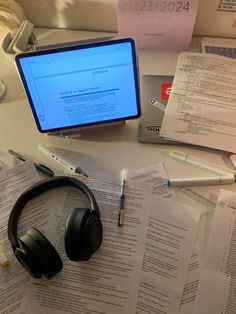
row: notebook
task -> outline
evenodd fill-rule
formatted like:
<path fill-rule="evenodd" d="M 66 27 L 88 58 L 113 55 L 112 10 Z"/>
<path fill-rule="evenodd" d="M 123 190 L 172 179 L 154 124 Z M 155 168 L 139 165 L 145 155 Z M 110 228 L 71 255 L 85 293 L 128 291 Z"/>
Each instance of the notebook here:
<path fill-rule="evenodd" d="M 166 107 L 171 89 L 172 83 L 175 76 L 151 75 L 144 75 L 142 78 L 141 105 L 142 107 L 142 116 L 140 119 L 139 124 L 138 139 L 140 142 L 161 143 L 165 143 L 169 144 L 170 141 L 160 137 L 160 130 Z"/>
<path fill-rule="evenodd" d="M 26 93 L 38 130 L 43 133 L 57 133 L 66 134 L 81 128 L 118 123 L 128 119 L 133 119 L 140 116 L 139 84 L 137 70 L 135 44 L 132 38 L 119 39 L 58 48 L 48 49 L 20 54 L 16 56 L 16 65 Z"/>

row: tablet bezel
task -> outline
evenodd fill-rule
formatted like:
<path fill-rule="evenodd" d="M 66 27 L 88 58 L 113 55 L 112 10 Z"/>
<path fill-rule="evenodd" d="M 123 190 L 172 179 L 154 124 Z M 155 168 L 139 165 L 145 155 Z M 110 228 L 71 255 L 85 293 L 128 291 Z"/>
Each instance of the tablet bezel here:
<path fill-rule="evenodd" d="M 36 51 L 32 51 L 24 53 L 18 54 L 15 57 L 15 62 L 17 70 L 26 93 L 27 98 L 31 108 L 32 113 L 38 129 L 42 133 L 49 133 L 65 131 L 70 131 L 74 129 L 110 124 L 138 118 L 141 114 L 140 94 L 139 85 L 138 64 L 137 59 L 135 43 L 132 38 L 124 38 L 120 39 L 114 39 L 105 41 L 101 41 L 84 44 L 75 45 L 71 46 L 59 47 Z M 118 118 L 106 120 L 87 123 L 71 125 L 67 126 L 46 129 L 42 129 L 31 96 L 20 62 L 21 59 L 30 57 L 39 56 L 47 54 L 53 54 L 62 52 L 73 51 L 78 50 L 111 45 L 119 44 L 121 43 L 130 43 L 132 56 L 132 62 L 134 77 L 134 84 L 136 99 L 136 109 L 137 113 L 130 116 L 126 116 Z"/>

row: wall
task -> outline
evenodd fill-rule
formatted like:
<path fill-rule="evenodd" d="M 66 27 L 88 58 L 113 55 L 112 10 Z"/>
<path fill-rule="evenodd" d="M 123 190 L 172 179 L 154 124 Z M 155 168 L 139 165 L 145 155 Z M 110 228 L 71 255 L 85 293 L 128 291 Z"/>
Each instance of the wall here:
<path fill-rule="evenodd" d="M 60 28 L 64 28 L 86 30 L 108 31 L 115 32 L 117 31 L 117 25 L 116 0 L 15 0 L 24 7 L 26 15 L 37 27 Z"/>
<path fill-rule="evenodd" d="M 236 38 L 236 0 L 200 0 L 198 12 L 195 25 L 194 32 L 196 34 L 216 36 L 231 37 Z"/>
<path fill-rule="evenodd" d="M 24 7 L 26 15 L 37 27 L 64 28 L 86 30 L 108 31 L 115 32 L 117 31 L 117 23 L 116 0 L 33 0 L 16 0 Z M 194 30 L 194 34 L 199 35 L 206 35 L 232 37 L 236 37 L 236 0 L 199 0 L 199 7 Z M 227 2 L 234 6 L 235 12 L 228 12 L 216 11 L 220 4 L 227 4 Z"/>

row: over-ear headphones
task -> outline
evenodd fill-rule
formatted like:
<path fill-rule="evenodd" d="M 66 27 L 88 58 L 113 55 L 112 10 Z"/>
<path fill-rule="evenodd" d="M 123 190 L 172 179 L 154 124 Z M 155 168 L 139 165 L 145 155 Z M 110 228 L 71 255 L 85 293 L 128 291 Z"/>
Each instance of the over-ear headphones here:
<path fill-rule="evenodd" d="M 44 275 L 47 279 L 51 278 L 61 270 L 63 265 L 60 257 L 53 245 L 49 241 L 40 231 L 34 228 L 27 230 L 27 232 L 18 238 L 17 233 L 17 226 L 20 215 L 27 202 L 42 193 L 55 188 L 66 186 L 70 186 L 78 188 L 88 199 L 90 203 L 90 208 L 74 208 L 68 218 L 65 229 L 65 235 L 64 240 L 66 253 L 70 260 L 75 261 L 87 261 L 100 247 L 102 239 L 102 224 L 100 220 L 100 214 L 98 205 L 92 192 L 84 183 L 74 178 L 63 176 L 55 176 L 55 177 L 38 182 L 25 191 L 17 200 L 11 211 L 8 222 L 8 237 L 11 243 L 15 255 L 24 268 L 35 278 L 40 278 Z"/>

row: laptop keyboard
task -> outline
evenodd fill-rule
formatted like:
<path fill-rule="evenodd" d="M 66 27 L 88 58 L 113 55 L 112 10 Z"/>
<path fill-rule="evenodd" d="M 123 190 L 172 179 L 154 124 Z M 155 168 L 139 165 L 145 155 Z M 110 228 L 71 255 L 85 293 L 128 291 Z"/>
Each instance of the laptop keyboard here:
<path fill-rule="evenodd" d="M 205 46 L 205 52 L 208 53 L 217 54 L 222 56 L 229 57 L 235 59 L 236 59 L 236 48 L 226 47 L 207 46 Z"/>

